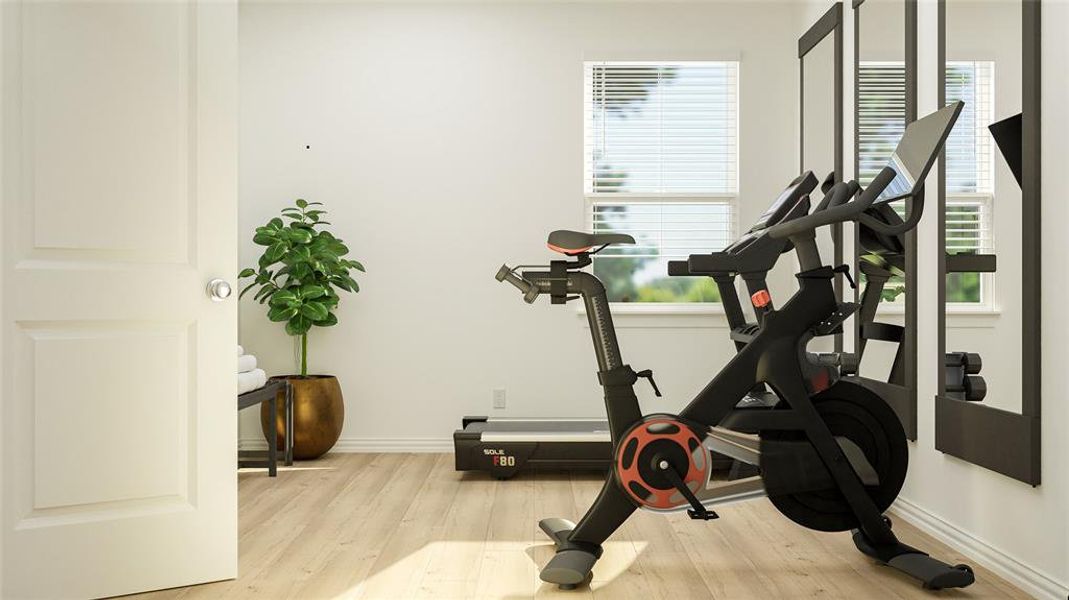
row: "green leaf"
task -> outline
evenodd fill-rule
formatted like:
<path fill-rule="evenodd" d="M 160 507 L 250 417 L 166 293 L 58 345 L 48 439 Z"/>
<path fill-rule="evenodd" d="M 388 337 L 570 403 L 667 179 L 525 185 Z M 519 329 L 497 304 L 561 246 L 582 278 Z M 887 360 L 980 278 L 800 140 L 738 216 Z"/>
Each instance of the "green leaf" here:
<path fill-rule="evenodd" d="M 282 258 L 287 253 L 287 246 L 285 242 L 277 242 L 269 247 L 264 253 L 264 257 L 271 263 L 276 262 Z"/>
<path fill-rule="evenodd" d="M 268 312 L 268 319 L 274 322 L 278 322 L 287 321 L 298 314 L 298 309 L 294 308 L 280 307 L 272 307 Z"/>
<path fill-rule="evenodd" d="M 269 246 L 275 243 L 277 239 L 274 235 L 265 232 L 261 232 L 255 234 L 253 238 L 253 242 L 258 245 L 265 246 Z"/>
<path fill-rule="evenodd" d="M 284 224 L 281 218 L 275 217 L 270 220 L 268 224 L 269 227 L 275 230 L 279 230 L 283 228 Z"/>
<path fill-rule="evenodd" d="M 310 283 L 304 285 L 300 288 L 301 296 L 306 300 L 319 298 L 327 294 L 327 290 L 322 286 Z"/>
<path fill-rule="evenodd" d="M 303 199 L 296 199 L 296 204 L 299 208 L 303 209 L 307 207 L 308 206 L 308 202 Z"/>
<path fill-rule="evenodd" d="M 313 275 L 311 267 L 305 262 L 301 262 L 293 265 L 291 273 L 293 278 L 300 282 L 304 282 L 310 278 Z"/>
<path fill-rule="evenodd" d="M 329 313 L 326 318 L 315 322 L 314 325 L 321 327 L 328 327 L 336 325 L 338 322 L 337 316 L 332 313 Z"/>
<path fill-rule="evenodd" d="M 294 336 L 305 334 L 310 329 L 312 322 L 302 315 L 297 315 L 288 321 L 285 328 L 287 333 Z"/>
<path fill-rule="evenodd" d="M 278 302 L 279 303 L 289 303 L 297 301 L 297 297 L 294 291 L 292 291 L 289 289 L 282 289 L 277 292 L 272 299 L 272 303 Z"/>
<path fill-rule="evenodd" d="M 292 255 L 295 260 L 300 261 L 307 262 L 311 261 L 311 252 L 307 246 L 302 245 L 296 247 L 292 249 Z"/>
<path fill-rule="evenodd" d="M 303 216 L 299 214 L 285 214 L 284 216 L 288 218 L 292 219 L 296 221 L 300 221 L 303 220 Z"/>
<path fill-rule="evenodd" d="M 261 305 L 272 296 L 270 295 L 277 289 L 273 286 L 264 286 L 254 295 L 254 299 L 260 301 Z"/>
<path fill-rule="evenodd" d="M 256 286 L 257 284 L 258 283 L 254 282 L 252 283 L 251 283 L 242 290 L 239 294 L 239 300 L 252 288 Z"/>
<path fill-rule="evenodd" d="M 308 244 L 312 242 L 313 236 L 311 232 L 306 229 L 294 228 L 289 231 L 289 238 L 296 243 L 303 244 Z"/>
<path fill-rule="evenodd" d="M 305 205 L 309 206 L 313 206 L 318 205 L 322 206 L 324 204 L 321 202 L 310 202 Z"/>
<path fill-rule="evenodd" d="M 311 302 L 307 302 L 301 306 L 301 314 L 313 321 L 321 320 L 326 318 L 328 314 L 328 309 L 322 304 L 313 301 Z"/>
<path fill-rule="evenodd" d="M 338 256 L 343 256 L 349 252 L 349 248 L 345 244 L 339 240 L 334 240 L 327 246 L 327 250 L 334 254 Z"/>
<path fill-rule="evenodd" d="M 238 278 L 243 278 L 252 276 L 256 274 L 256 270 L 249 268 L 245 268 L 238 273 Z"/>
<path fill-rule="evenodd" d="M 346 260 L 347 266 L 348 266 L 357 270 L 361 272 L 366 272 L 364 266 L 360 262 L 353 260 Z"/>

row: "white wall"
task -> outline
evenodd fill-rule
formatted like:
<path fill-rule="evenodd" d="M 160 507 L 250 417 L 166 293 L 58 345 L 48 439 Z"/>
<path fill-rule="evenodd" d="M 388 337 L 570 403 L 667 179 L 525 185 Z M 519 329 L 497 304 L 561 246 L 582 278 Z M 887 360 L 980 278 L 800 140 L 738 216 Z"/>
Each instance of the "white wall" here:
<path fill-rule="evenodd" d="M 740 59 L 740 225 L 752 223 L 797 171 L 797 68 L 794 6 L 765 3 L 613 4 L 241 4 L 241 192 L 242 264 L 253 265 L 258 249 L 250 243 L 252 231 L 297 196 L 326 202 L 334 228 L 368 269 L 358 295 L 342 299 L 339 327 L 312 332 L 310 368 L 340 376 L 348 406 L 341 448 L 445 446 L 463 414 L 517 417 L 603 417 L 604 413 L 588 329 L 572 306 L 525 305 L 515 290 L 492 279 L 501 263 L 545 261 L 554 256 L 543 247 L 547 232 L 559 228 L 583 228 L 582 61 L 593 59 Z M 666 398 L 656 400 L 645 386 L 638 387 L 645 410 L 674 410 L 683 405 L 734 352 L 721 316 L 621 316 L 617 317 L 625 359 L 637 368 L 653 368 Z M 273 374 L 293 371 L 291 342 L 278 325 L 267 322 L 263 309 L 247 300 L 241 304 L 241 341 Z M 507 388 L 508 409 L 491 410 L 491 389 Z M 794 277 L 782 271 L 773 290 L 784 300 Z M 254 415 L 245 415 L 244 437 L 255 437 Z"/>

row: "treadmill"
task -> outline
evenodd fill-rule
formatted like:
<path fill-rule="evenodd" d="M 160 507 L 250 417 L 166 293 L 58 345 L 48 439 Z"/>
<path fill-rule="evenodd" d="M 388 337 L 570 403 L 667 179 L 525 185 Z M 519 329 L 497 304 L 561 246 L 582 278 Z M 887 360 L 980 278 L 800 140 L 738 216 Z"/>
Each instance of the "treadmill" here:
<path fill-rule="evenodd" d="M 462 428 L 454 432 L 455 466 L 456 471 L 483 471 L 498 479 L 508 479 L 521 470 L 587 471 L 604 471 L 610 467 L 612 459 L 612 447 L 607 420 L 561 420 L 493 419 L 483 416 L 470 416 L 462 418 Z M 734 461 L 726 456 L 713 454 L 712 469 L 726 471 L 732 468 Z"/>
<path fill-rule="evenodd" d="M 535 470 L 594 470 L 603 471 L 609 468 L 612 458 L 612 448 L 607 420 L 554 420 L 493 419 L 483 416 L 470 416 L 462 418 L 462 428 L 454 432 L 455 460 L 456 471 L 484 471 L 498 479 L 508 479 L 522 469 Z"/>

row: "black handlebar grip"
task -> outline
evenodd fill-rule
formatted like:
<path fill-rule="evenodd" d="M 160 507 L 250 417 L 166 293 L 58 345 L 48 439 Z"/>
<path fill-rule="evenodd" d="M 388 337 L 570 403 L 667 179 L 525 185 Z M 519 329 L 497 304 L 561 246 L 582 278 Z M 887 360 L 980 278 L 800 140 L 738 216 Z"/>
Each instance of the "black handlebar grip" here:
<path fill-rule="evenodd" d="M 668 276 L 690 276 L 692 274 L 689 268 L 689 264 L 687 260 L 670 260 L 668 263 Z"/>

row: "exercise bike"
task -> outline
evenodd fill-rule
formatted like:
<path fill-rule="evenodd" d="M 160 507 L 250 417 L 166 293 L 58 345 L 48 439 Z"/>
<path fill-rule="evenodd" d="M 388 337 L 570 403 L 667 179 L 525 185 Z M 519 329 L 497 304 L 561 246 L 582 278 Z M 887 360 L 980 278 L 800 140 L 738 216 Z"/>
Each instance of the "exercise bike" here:
<path fill-rule="evenodd" d="M 797 524 L 819 531 L 853 531 L 854 545 L 864 554 L 921 580 L 925 587 L 936 589 L 969 586 L 975 577 L 969 565 L 948 565 L 898 541 L 884 512 L 894 502 L 905 480 L 908 458 L 907 439 L 897 415 L 877 393 L 840 375 L 839 368 L 805 349 L 813 338 L 842 332 L 842 324 L 858 307 L 837 301 L 832 282 L 837 273 L 848 273 L 848 267 L 824 265 L 814 238 L 817 227 L 856 220 L 880 232 L 890 227 L 865 214 L 871 206 L 916 194 L 964 104 L 958 101 L 908 126 L 890 162 L 863 192 L 855 181 L 835 183 L 811 213 L 809 195 L 818 183 L 809 171 L 794 180 L 746 235 L 721 252 L 694 255 L 669 265 L 671 274 L 708 275 L 734 294 L 733 276 L 744 275 L 760 323 L 721 372 L 678 414 L 642 414 L 633 386 L 643 377 L 655 386 L 651 370 L 637 372 L 622 359 L 604 286 L 598 278 L 582 269 L 592 263 L 591 255 L 613 244 L 634 244 L 630 235 L 556 231 L 549 235 L 548 247 L 569 257 L 538 270 L 501 267 L 496 278 L 519 288 L 528 304 L 547 294 L 556 305 L 580 298 L 585 305 L 605 399 L 614 456 L 612 468 L 596 500 L 578 524 L 555 518 L 541 520 L 540 527 L 556 545 L 556 554 L 541 571 L 541 579 L 570 589 L 588 581 L 605 541 L 638 508 L 662 512 L 684 510 L 693 520 L 716 520 L 715 504 L 766 496 L 779 511 Z M 774 308 L 763 278 L 785 248 L 793 249 L 799 262 L 798 289 L 780 309 Z M 715 452 L 758 467 L 759 475 L 726 482 L 711 481 L 710 455 Z M 743 400 L 762 383 L 779 399 L 773 405 L 749 405 Z"/>

